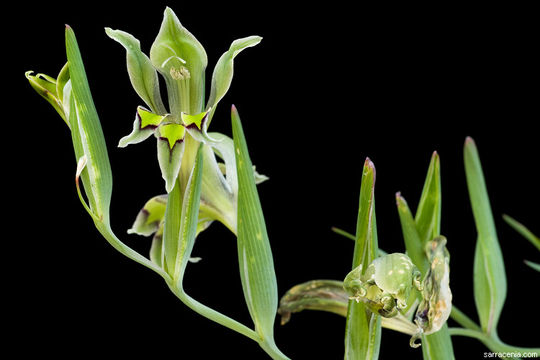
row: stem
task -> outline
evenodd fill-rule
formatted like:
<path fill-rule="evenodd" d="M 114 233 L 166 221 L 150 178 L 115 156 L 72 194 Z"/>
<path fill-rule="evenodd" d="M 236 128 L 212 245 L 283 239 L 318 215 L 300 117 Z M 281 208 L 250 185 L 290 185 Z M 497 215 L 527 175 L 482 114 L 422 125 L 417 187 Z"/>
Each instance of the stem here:
<path fill-rule="evenodd" d="M 460 310 L 452 304 L 452 308 L 450 316 L 455 321 L 462 326 L 468 329 L 477 331 L 481 331 L 481 330 L 480 326 L 476 324 L 476 323 Z"/>
<path fill-rule="evenodd" d="M 204 305 L 189 296 L 183 289 L 173 285 L 169 280 L 167 283 L 172 292 L 186 305 L 195 312 L 221 325 L 237 332 L 257 342 L 265 352 L 275 360 L 289 360 L 289 358 L 280 351 L 272 340 L 272 342 L 268 342 L 261 338 L 261 336 L 253 330 L 233 319 Z"/>
<path fill-rule="evenodd" d="M 277 347 L 274 342 L 269 343 L 265 341 L 260 341 L 259 344 L 261 347 L 272 359 L 277 360 L 290 360 L 287 356 L 282 353 Z"/>
<path fill-rule="evenodd" d="M 173 285 L 171 282 L 167 281 L 167 283 L 172 292 L 186 305 L 195 312 L 219 324 L 237 332 L 261 344 L 262 344 L 260 336 L 253 330 L 233 319 L 210 308 L 202 304 L 188 295 L 184 290 Z"/>
<path fill-rule="evenodd" d="M 94 222 L 97 229 L 108 242 L 118 251 L 127 257 L 136 262 L 154 271 L 162 277 L 168 282 L 171 280 L 170 276 L 161 268 L 154 263 L 131 248 L 118 239 L 112 230 L 108 223 L 101 222 L 94 219 Z"/>
<path fill-rule="evenodd" d="M 518 347 L 506 344 L 500 340 L 497 336 L 490 336 L 480 331 L 470 329 L 456 328 L 449 328 L 450 335 L 457 336 L 465 336 L 474 338 L 480 341 L 486 345 L 490 350 L 494 352 L 511 353 L 533 353 L 540 357 L 540 348 L 530 348 Z"/>
<path fill-rule="evenodd" d="M 336 233 L 347 238 L 351 240 L 356 241 L 356 237 L 353 235 L 341 229 L 336 227 L 332 227 L 331 230 Z"/>

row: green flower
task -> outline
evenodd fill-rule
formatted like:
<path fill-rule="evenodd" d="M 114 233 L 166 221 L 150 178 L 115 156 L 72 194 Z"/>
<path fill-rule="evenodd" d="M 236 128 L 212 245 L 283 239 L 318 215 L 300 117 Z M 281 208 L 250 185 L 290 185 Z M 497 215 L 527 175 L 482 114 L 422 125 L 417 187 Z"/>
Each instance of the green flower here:
<path fill-rule="evenodd" d="M 200 217 L 221 222 L 236 234 L 236 210 L 238 185 L 236 175 L 236 164 L 232 139 L 220 133 L 208 133 L 208 128 L 218 104 L 228 91 L 232 80 L 234 67 L 234 58 L 244 49 L 258 44 L 262 38 L 256 35 L 236 40 L 217 62 L 213 72 L 209 98 L 205 104 L 205 72 L 208 61 L 204 48 L 190 32 L 184 28 L 172 10 L 167 7 L 160 30 L 151 48 L 149 57 L 142 52 L 139 41 L 128 33 L 119 30 L 105 29 L 108 36 L 120 43 L 126 49 L 128 74 L 134 89 L 147 106 L 138 106 L 131 133 L 120 140 L 119 147 L 141 142 L 153 135 L 156 139 L 158 160 L 167 193 L 171 191 L 178 177 L 181 184 L 186 184 L 192 169 L 195 155 L 200 143 L 203 143 L 203 155 L 204 159 Z M 160 92 L 158 74 L 164 78 L 167 90 L 169 109 L 164 106 Z M 132 227 L 132 232 L 148 236 L 144 231 L 140 231 L 141 217 Z M 267 179 L 255 173 L 259 181 Z M 216 156 L 221 159 L 222 163 L 218 162 Z"/>
<path fill-rule="evenodd" d="M 416 289 L 421 290 L 422 286 L 420 280 L 421 274 L 408 256 L 401 253 L 392 253 L 375 259 L 369 265 L 363 273 L 362 269 L 362 265 L 352 270 L 346 277 L 344 281 L 344 288 L 354 300 L 364 302 L 370 310 L 384 317 L 393 317 L 397 315 L 399 311 L 406 308 L 410 293 Z"/>
<path fill-rule="evenodd" d="M 189 31 L 184 28 L 172 10 L 167 7 L 160 30 L 151 48 L 149 58 L 141 51 L 139 41 L 128 33 L 119 30 L 105 29 L 108 36 L 123 45 L 127 52 L 127 66 L 130 79 L 134 88 L 149 109 L 141 107 L 137 109 L 133 130 L 129 135 L 120 140 L 119 146 L 123 147 L 140 142 L 154 134 L 158 143 L 158 158 L 167 193 L 171 191 L 178 176 L 186 178 L 192 169 L 194 151 L 200 142 L 209 145 L 219 151 L 218 140 L 208 136 L 207 129 L 217 105 L 229 89 L 232 80 L 234 59 L 237 54 L 246 48 L 254 46 L 260 42 L 262 37 L 252 36 L 234 41 L 229 50 L 225 52 L 217 62 L 213 74 L 209 99 L 205 106 L 204 85 L 207 56 L 203 47 Z M 169 110 L 164 107 L 159 88 L 158 73 L 164 78 L 167 90 Z M 182 175 L 181 168 L 187 169 Z"/>

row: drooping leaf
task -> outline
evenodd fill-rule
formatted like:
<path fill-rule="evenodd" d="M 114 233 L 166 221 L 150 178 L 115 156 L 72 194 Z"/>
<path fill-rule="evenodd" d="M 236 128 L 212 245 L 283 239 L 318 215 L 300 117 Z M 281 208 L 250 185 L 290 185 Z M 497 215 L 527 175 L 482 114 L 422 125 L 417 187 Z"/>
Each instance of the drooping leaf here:
<path fill-rule="evenodd" d="M 280 301 L 280 305 L 278 312 L 282 317 L 281 322 L 282 326 L 290 320 L 291 314 L 306 310 L 324 311 L 347 317 L 347 312 L 349 300 L 349 296 L 343 287 L 343 282 L 335 280 L 311 280 L 293 287 L 287 291 Z M 390 318 L 381 317 L 381 326 L 385 328 L 390 329 L 404 333 L 408 335 L 412 335 L 417 331 L 417 327 L 403 315 L 400 312 L 397 316 Z"/>
<path fill-rule="evenodd" d="M 497 324 L 506 298 L 507 286 L 504 262 L 498 240 L 486 185 L 476 145 L 471 138 L 467 138 L 464 148 L 464 157 L 465 169 L 470 201 L 475 221 L 477 233 L 477 240 L 474 264 L 474 287 L 475 301 L 481 325 L 483 331 L 489 334 L 496 333 Z"/>
<path fill-rule="evenodd" d="M 281 298 L 278 312 L 281 316 L 281 325 L 286 324 L 290 319 L 291 314 L 302 311 L 307 309 L 312 310 L 317 310 L 331 312 L 346 317 L 349 298 L 348 294 L 343 288 L 343 282 L 335 280 L 314 280 L 297 285 L 287 291 L 285 295 Z"/>

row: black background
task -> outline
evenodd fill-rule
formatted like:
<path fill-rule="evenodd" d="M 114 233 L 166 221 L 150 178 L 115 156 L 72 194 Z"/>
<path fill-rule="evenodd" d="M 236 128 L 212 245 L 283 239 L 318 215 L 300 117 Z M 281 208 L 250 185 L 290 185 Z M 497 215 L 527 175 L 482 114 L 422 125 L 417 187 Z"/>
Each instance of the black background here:
<path fill-rule="evenodd" d="M 399 190 L 415 210 L 433 150 L 441 156 L 442 190 L 442 233 L 448 237 L 452 261 L 451 283 L 455 305 L 477 320 L 473 297 L 472 268 L 476 234 L 465 183 L 462 148 L 466 136 L 473 136 L 479 148 L 508 275 L 508 295 L 499 325 L 500 339 L 513 345 L 538 346 L 538 333 L 521 327 L 538 319 L 538 286 L 540 275 L 523 264 L 524 258 L 539 262 L 539 252 L 502 222 L 502 213 L 510 214 L 540 234 L 539 220 L 538 77 L 538 24 L 531 9 L 490 5 L 473 7 L 409 7 L 353 8 L 334 2 L 322 5 L 296 6 L 290 3 L 253 3 L 249 5 L 151 1 L 147 4 L 89 3 L 67 6 L 61 4 L 19 5 L 3 16 L 13 18 L 4 55 L 7 74 L 16 91 L 4 108 L 4 138 L 13 140 L 5 153 L 14 185 L 7 191 L 14 214 L 5 227 L 16 231 L 6 239 L 8 266 L 4 276 L 8 283 L 10 337 L 21 357 L 27 353 L 80 359 L 83 355 L 127 357 L 146 354 L 149 359 L 170 357 L 186 359 L 265 359 L 265 355 L 254 342 L 198 316 L 176 299 L 157 275 L 120 255 L 100 237 L 78 200 L 73 182 L 76 164 L 67 127 L 48 104 L 37 96 L 26 82 L 23 71 L 30 70 L 56 76 L 64 62 L 64 24 L 70 24 L 76 33 L 107 142 L 113 173 L 112 226 L 119 238 L 146 255 L 151 240 L 125 234 L 145 200 L 164 191 L 153 140 L 118 150 L 117 141 L 131 131 L 135 108 L 142 103 L 130 86 L 126 70 L 124 49 L 105 35 L 104 26 L 126 31 L 138 38 L 147 54 L 158 31 L 166 4 L 205 47 L 208 55 L 207 89 L 215 62 L 234 39 L 250 35 L 262 35 L 262 43 L 236 57 L 233 85 L 218 107 L 211 130 L 231 134 L 229 112 L 233 102 L 240 112 L 253 163 L 271 179 L 258 187 L 273 250 L 280 296 L 291 286 L 314 278 L 342 279 L 351 268 L 353 243 L 331 232 L 331 225 L 354 231 L 362 166 L 367 156 L 374 162 L 377 172 L 376 192 L 379 245 L 387 251 L 404 251 L 394 194 Z M 250 326 L 238 274 L 234 237 L 217 222 L 199 237 L 193 253 L 204 260 L 189 267 L 185 283 L 188 294 Z M 295 314 L 287 326 L 276 325 L 276 343 L 292 359 L 337 359 L 343 356 L 344 319 L 330 313 L 306 312 Z M 380 359 L 398 355 L 413 359 L 421 358 L 421 351 L 408 348 L 409 336 L 383 330 Z M 482 358 L 486 348 L 474 339 L 453 337 L 456 358 Z"/>

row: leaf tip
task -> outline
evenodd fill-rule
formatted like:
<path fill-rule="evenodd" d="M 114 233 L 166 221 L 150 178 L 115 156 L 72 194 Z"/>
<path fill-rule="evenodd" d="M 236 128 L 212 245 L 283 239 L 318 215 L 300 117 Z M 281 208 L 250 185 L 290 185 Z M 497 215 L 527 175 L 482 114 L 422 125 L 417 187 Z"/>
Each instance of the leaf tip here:
<path fill-rule="evenodd" d="M 371 173 L 373 174 L 373 177 L 375 177 L 375 168 L 374 164 L 369 157 L 366 157 L 366 159 L 364 163 L 364 175 Z"/>
<path fill-rule="evenodd" d="M 396 198 L 396 204 L 400 209 L 403 206 L 407 206 L 407 203 L 405 199 L 401 194 L 401 192 L 397 192 L 395 196 Z"/>
<path fill-rule="evenodd" d="M 475 142 L 471 136 L 467 136 L 465 142 L 465 146 L 474 146 L 474 147 L 476 146 Z"/>

